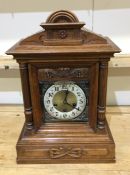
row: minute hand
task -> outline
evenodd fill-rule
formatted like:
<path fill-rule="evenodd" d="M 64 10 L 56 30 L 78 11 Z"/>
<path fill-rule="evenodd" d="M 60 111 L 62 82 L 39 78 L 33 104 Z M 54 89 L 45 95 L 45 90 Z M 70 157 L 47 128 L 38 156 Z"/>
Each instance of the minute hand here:
<path fill-rule="evenodd" d="M 69 92 L 70 91 L 66 90 L 65 97 L 63 103 L 66 104 L 67 102 L 67 97 L 69 93 Z"/>
<path fill-rule="evenodd" d="M 80 111 L 79 108 L 77 108 L 70 104 L 66 101 L 66 104 L 72 107 L 72 108 L 77 110 Z"/>

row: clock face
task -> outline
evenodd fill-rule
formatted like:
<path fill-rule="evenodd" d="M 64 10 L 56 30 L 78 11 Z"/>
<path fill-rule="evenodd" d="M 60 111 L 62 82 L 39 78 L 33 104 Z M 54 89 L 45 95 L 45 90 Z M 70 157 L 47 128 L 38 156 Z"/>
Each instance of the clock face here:
<path fill-rule="evenodd" d="M 56 83 L 48 88 L 44 96 L 44 106 L 46 110 L 52 117 L 62 120 L 67 120 L 75 118 L 81 114 L 84 110 L 86 105 L 86 97 L 83 91 L 79 86 L 72 82 L 56 82 Z"/>

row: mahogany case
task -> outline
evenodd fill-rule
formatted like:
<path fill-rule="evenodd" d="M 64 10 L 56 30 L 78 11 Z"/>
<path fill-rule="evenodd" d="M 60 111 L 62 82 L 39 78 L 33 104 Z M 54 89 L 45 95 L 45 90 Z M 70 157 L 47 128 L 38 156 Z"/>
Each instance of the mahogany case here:
<path fill-rule="evenodd" d="M 22 40 L 7 51 L 7 54 L 12 54 L 19 64 L 24 103 L 25 123 L 17 143 L 16 150 L 17 148 L 17 163 L 90 163 L 113 162 L 115 161 L 115 145 L 105 117 L 106 103 L 106 99 L 108 68 L 108 63 L 111 57 L 116 53 L 120 52 L 120 49 L 108 38 L 94 33 L 84 28 L 84 23 L 79 21 L 75 15 L 71 12 L 62 10 L 55 12 L 49 16 L 46 22 L 41 24 L 43 30 Z M 40 96 L 39 82 L 44 80 L 48 81 L 73 80 L 78 81 L 85 80 L 89 81 L 89 93 L 88 116 L 88 122 L 76 122 L 72 121 L 68 122 L 44 122 L 45 115 L 44 110 L 41 105 Z"/>

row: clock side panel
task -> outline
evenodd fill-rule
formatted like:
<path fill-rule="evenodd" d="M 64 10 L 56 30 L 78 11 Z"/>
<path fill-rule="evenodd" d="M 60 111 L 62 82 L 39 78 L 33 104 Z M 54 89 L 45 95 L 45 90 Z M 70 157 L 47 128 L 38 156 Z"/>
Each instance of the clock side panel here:
<path fill-rule="evenodd" d="M 39 87 L 38 80 L 37 71 L 37 67 L 33 65 L 30 64 L 29 67 L 29 77 L 30 83 L 31 97 L 32 103 L 33 117 L 33 121 L 34 129 L 37 130 L 39 129 L 42 124 L 42 117 L 43 115 L 40 102 L 40 96 Z"/>
<path fill-rule="evenodd" d="M 96 131 L 97 127 L 97 114 L 98 98 L 98 81 L 99 75 L 98 77 L 99 71 L 99 64 L 97 63 L 93 64 L 92 65 L 90 68 L 89 76 L 90 82 L 89 103 L 89 124 L 91 127 L 92 128 Z"/>

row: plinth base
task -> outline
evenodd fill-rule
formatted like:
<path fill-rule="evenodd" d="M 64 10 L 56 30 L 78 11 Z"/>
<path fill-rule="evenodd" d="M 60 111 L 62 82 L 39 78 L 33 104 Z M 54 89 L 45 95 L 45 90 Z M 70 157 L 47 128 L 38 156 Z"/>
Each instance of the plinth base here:
<path fill-rule="evenodd" d="M 107 125 L 103 133 L 98 131 L 96 133 L 87 125 L 83 123 L 73 124 L 63 123 L 65 124 L 53 124 L 49 123 L 51 124 L 45 124 L 36 132 L 27 130 L 25 126 L 22 131 L 22 132 L 17 144 L 17 163 L 38 163 L 36 164 L 43 163 L 53 163 L 51 164 L 60 163 L 104 163 L 115 162 L 115 145 L 109 129 Z"/>

